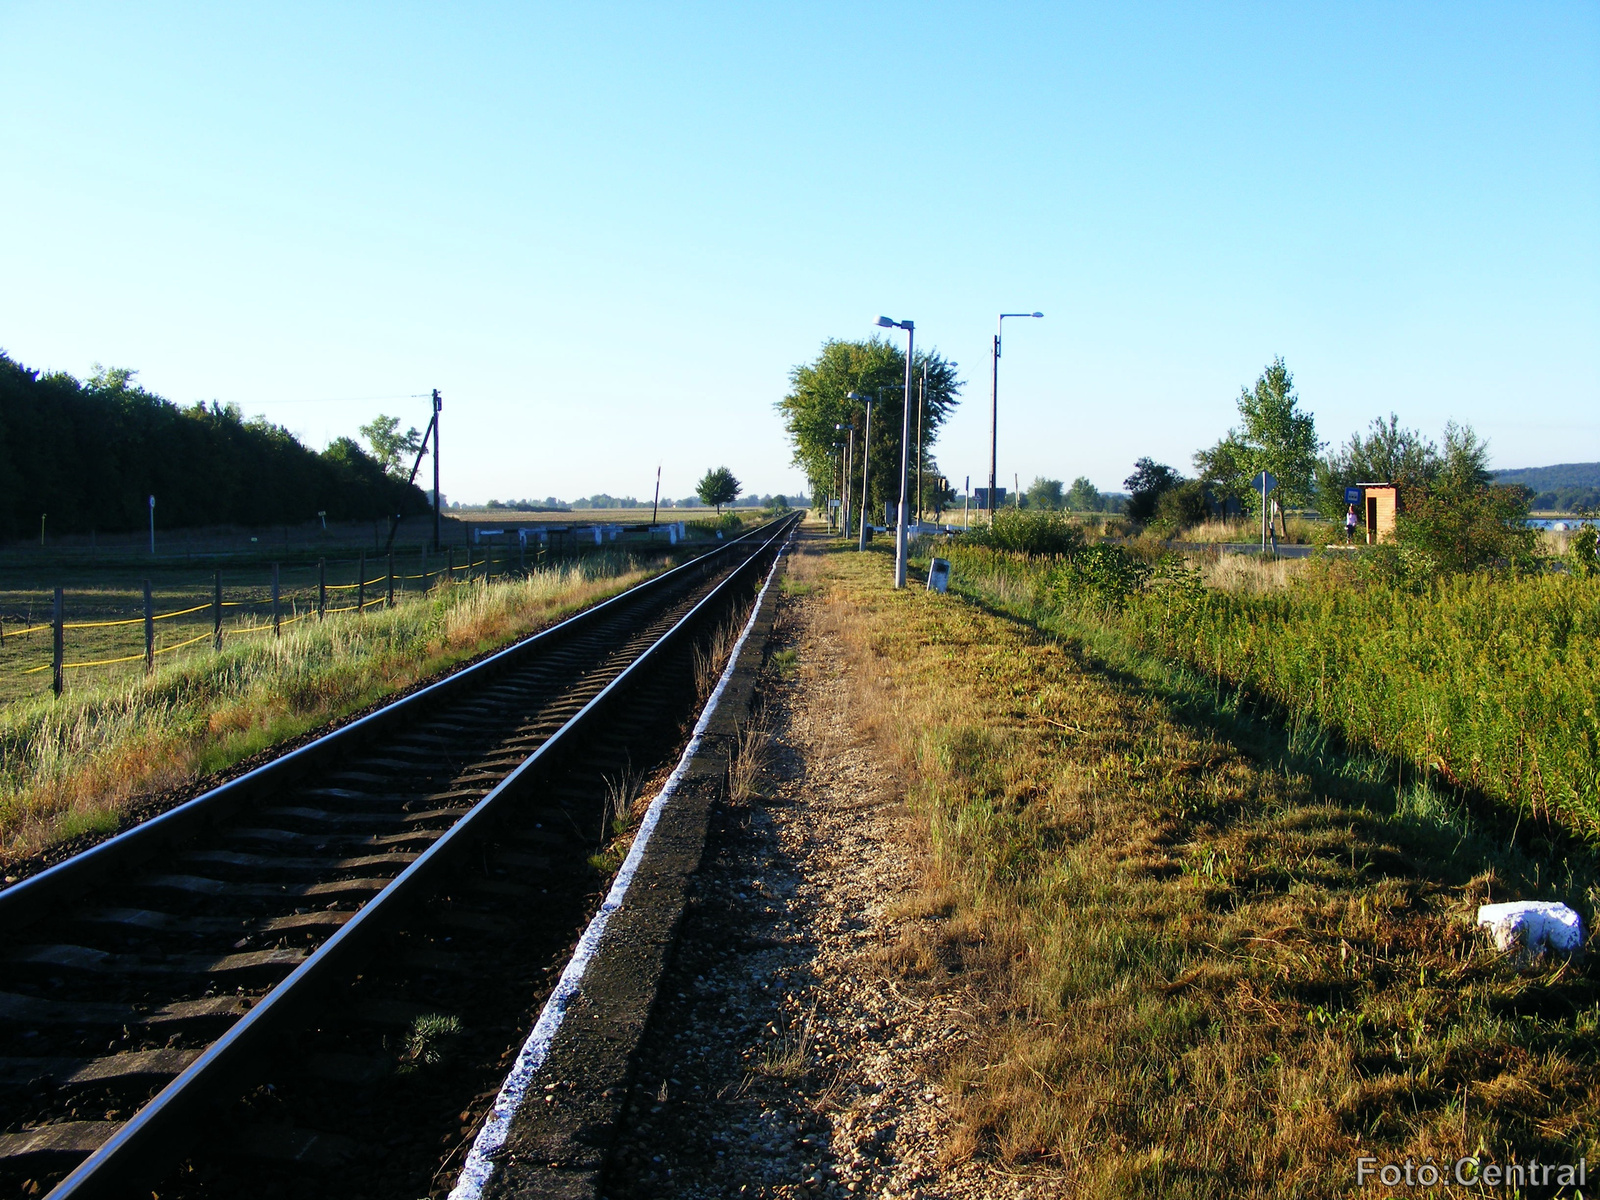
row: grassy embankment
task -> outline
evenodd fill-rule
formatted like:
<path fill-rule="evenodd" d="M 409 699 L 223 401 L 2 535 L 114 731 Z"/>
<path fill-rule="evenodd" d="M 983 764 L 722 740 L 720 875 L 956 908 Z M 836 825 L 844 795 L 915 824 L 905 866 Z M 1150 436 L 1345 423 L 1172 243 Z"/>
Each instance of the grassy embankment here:
<path fill-rule="evenodd" d="M 957 570 L 964 596 L 889 591 L 884 556 L 835 553 L 809 564 L 822 583 L 832 633 L 855 655 L 859 713 L 902 767 L 932 854 L 927 891 L 904 907 L 919 929 L 885 954 L 887 968 L 933 987 L 969 987 L 979 1011 L 975 1038 L 947 1069 L 963 1131 L 950 1153 L 991 1155 L 1012 1168 L 1059 1176 L 1072 1195 L 1353 1196 L 1357 1156 L 1448 1162 L 1463 1154 L 1563 1162 L 1600 1155 L 1600 992 L 1591 966 L 1552 962 L 1524 971 L 1493 953 L 1471 927 L 1476 903 L 1548 892 L 1554 867 L 1563 893 L 1594 914 L 1594 861 L 1577 853 L 1565 861 L 1507 845 L 1503 829 L 1471 819 L 1421 777 L 1398 786 L 1385 760 L 1341 755 L 1305 721 L 1289 729 L 1254 712 L 1247 694 L 1137 648 L 1127 633 L 1037 610 L 1034 589 L 1007 575 L 979 581 Z"/>
<path fill-rule="evenodd" d="M 637 583 L 652 572 L 621 554 L 596 556 L 574 566 L 536 571 L 512 581 L 445 584 L 395 607 L 301 621 L 278 638 L 227 636 L 223 650 L 161 665 L 152 675 L 79 686 L 60 699 L 23 700 L 0 710 L 0 861 L 11 862 L 78 835 L 115 829 L 131 801 L 225 768 L 264 748 L 369 705 L 427 677 Z"/>
<path fill-rule="evenodd" d="M 958 579 L 1023 617 L 1070 630 L 1092 629 L 1190 667 L 1216 691 L 1242 686 L 1277 704 L 1298 727 L 1392 759 L 1398 777 L 1410 774 L 1479 793 L 1507 810 L 1591 841 L 1600 840 L 1600 580 L 1557 574 L 1517 578 L 1465 575 L 1442 579 L 1420 594 L 1366 581 L 1350 563 L 1309 564 L 1290 575 L 1284 564 L 1209 563 L 1193 578 L 1181 571 L 1127 597 L 1050 562 L 961 547 L 953 551 Z M 1200 587 L 1199 574 L 1225 586 Z"/>

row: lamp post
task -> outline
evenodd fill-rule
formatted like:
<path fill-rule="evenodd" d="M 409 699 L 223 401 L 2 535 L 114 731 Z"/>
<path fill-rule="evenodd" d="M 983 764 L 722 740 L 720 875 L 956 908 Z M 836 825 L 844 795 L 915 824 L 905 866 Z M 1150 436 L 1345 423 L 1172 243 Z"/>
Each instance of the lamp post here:
<path fill-rule="evenodd" d="M 902 409 L 903 413 L 902 444 L 899 498 L 896 528 L 896 557 L 894 584 L 895 589 L 905 588 L 906 580 L 907 536 L 907 495 L 910 440 L 910 421 L 909 402 L 911 394 L 912 370 L 914 350 L 914 322 L 910 320 L 895 321 L 885 316 L 879 316 L 875 322 L 879 327 L 904 329 L 908 335 Z"/>
<path fill-rule="evenodd" d="M 868 494 L 870 463 L 870 439 L 872 408 L 875 397 L 864 395 L 851 391 L 846 398 L 864 402 L 866 407 L 866 417 L 864 437 L 862 469 L 862 498 L 860 510 L 860 527 L 858 545 L 858 550 L 865 550 L 868 507 Z"/>
<path fill-rule="evenodd" d="M 922 369 L 918 395 L 919 399 L 918 421 L 916 445 L 917 461 L 917 518 L 920 529 L 921 515 L 925 502 L 923 487 L 923 424 L 925 411 L 928 364 L 925 359 Z M 950 362 L 948 365 L 953 371 L 960 363 Z"/>
<path fill-rule="evenodd" d="M 845 502 L 842 485 L 845 480 L 845 442 L 834 442 L 834 464 L 828 487 L 835 497 L 829 503 L 827 515 L 827 528 L 833 530 L 845 513 Z M 838 512 L 834 512 L 834 506 L 838 506 Z"/>
<path fill-rule="evenodd" d="M 1001 337 L 1004 319 L 1025 317 L 1032 318 L 1043 318 L 1042 312 L 1027 313 L 1001 313 L 997 322 L 997 332 L 994 338 L 992 359 L 991 463 L 987 506 L 991 523 L 995 515 L 997 474 L 997 410 L 998 362 L 1001 355 Z"/>
<path fill-rule="evenodd" d="M 850 525 L 850 496 L 852 487 L 854 460 L 854 429 L 853 422 L 848 426 L 836 423 L 836 432 L 848 431 L 848 439 L 843 464 L 843 485 L 841 493 L 842 507 L 840 529 L 843 536 L 848 536 Z M 855 398 L 857 393 L 851 392 L 849 398 Z"/>

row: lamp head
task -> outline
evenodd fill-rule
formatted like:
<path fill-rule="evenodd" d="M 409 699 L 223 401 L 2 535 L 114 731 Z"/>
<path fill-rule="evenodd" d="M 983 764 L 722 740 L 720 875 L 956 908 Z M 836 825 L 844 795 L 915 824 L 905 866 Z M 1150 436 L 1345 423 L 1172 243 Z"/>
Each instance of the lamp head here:
<path fill-rule="evenodd" d="M 897 326 L 896 322 L 886 316 L 881 315 L 875 320 L 875 325 L 885 328 L 893 328 Z"/>
<path fill-rule="evenodd" d="M 1036 311 L 1030 315 L 1034 318 L 1043 318 L 1044 314 L 1041 312 Z"/>
<path fill-rule="evenodd" d="M 852 390 L 847 395 L 847 399 L 858 401 L 866 399 L 856 391 Z M 842 424 L 839 428 L 843 428 Z"/>

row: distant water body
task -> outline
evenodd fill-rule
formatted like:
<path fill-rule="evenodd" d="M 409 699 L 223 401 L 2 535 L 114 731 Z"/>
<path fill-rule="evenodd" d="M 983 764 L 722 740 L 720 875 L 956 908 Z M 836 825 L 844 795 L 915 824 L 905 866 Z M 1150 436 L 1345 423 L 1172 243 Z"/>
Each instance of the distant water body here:
<path fill-rule="evenodd" d="M 1526 524 L 1532 528 L 1561 530 L 1568 529 L 1577 529 L 1584 525 L 1597 523 L 1595 519 L 1573 518 L 1528 518 Z"/>

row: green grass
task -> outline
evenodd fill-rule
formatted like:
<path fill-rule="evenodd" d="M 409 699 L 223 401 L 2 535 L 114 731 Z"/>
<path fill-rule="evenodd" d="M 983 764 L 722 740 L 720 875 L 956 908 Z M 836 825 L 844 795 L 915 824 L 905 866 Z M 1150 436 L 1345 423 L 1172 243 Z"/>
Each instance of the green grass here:
<path fill-rule="evenodd" d="M 943 1153 L 997 1159 L 1011 1171 L 1044 1176 L 1061 1195 L 1119 1197 L 1354 1196 L 1356 1158 L 1448 1162 L 1475 1151 L 1496 1162 L 1594 1160 L 1600 1123 L 1600 982 L 1590 957 L 1522 965 L 1473 930 L 1478 903 L 1559 894 L 1592 917 L 1600 896 L 1592 853 L 1517 840 L 1420 775 L 1397 782 L 1386 756 L 1347 754 L 1310 722 L 1292 722 L 1176 658 L 1141 648 L 1118 623 L 1073 619 L 1038 601 L 1031 570 L 958 568 L 951 596 L 888 589 L 888 556 L 831 553 L 801 567 L 826 586 L 822 631 L 851 657 L 852 713 L 892 758 L 927 850 L 926 890 L 897 905 L 898 941 L 882 948 L 884 969 L 967 1013 L 972 1031 L 946 1069 L 957 1131 Z"/>
<path fill-rule="evenodd" d="M 1302 572 L 1288 587 L 1252 593 L 1203 588 L 1180 571 L 1164 585 L 1135 593 L 1120 607 L 1058 585 L 1060 569 L 1048 562 L 959 547 L 953 553 L 957 578 L 1039 620 L 1112 630 L 1135 647 L 1185 663 L 1220 691 L 1243 686 L 1280 705 L 1291 721 L 1392 760 L 1395 771 L 1486 795 L 1509 813 L 1552 823 L 1587 841 L 1600 838 L 1600 581 L 1556 574 L 1504 578 L 1483 573 L 1446 578 L 1420 593 L 1377 584 L 1335 564 Z"/>
<path fill-rule="evenodd" d="M 186 784 L 369 704 L 644 579 L 651 571 L 625 556 L 612 554 L 502 582 L 444 584 L 404 605 L 299 622 L 281 636 L 226 637 L 222 651 L 164 661 L 155 672 L 80 684 L 59 699 L 48 696 L 18 701 L 0 710 L 0 860 L 8 863 L 66 839 L 116 827 L 126 806 L 139 796 Z"/>

